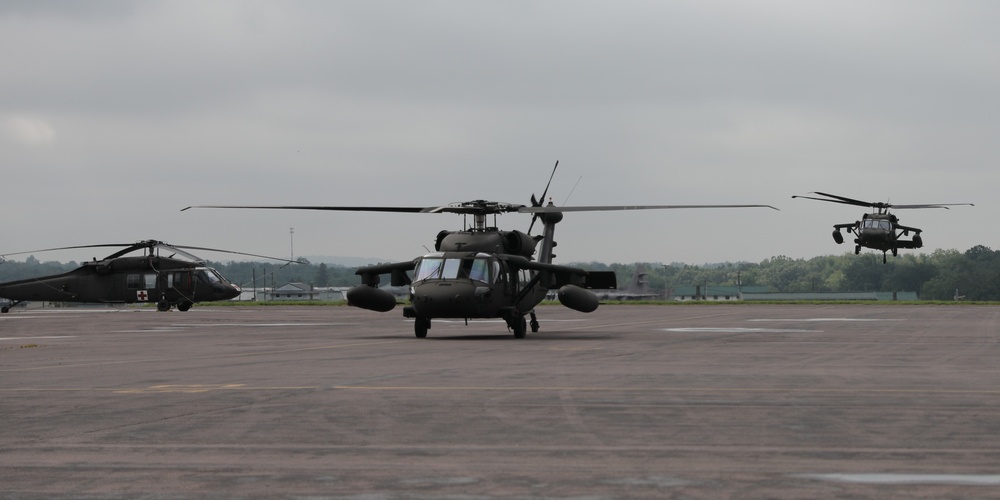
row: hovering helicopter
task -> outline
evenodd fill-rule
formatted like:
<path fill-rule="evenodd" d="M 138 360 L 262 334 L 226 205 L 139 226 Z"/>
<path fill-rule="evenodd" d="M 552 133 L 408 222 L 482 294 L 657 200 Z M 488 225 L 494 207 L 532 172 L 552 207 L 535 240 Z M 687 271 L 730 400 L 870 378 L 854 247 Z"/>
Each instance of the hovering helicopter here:
<path fill-rule="evenodd" d="M 897 217 L 889 212 L 889 208 L 900 209 L 941 208 L 946 209 L 950 206 L 967 205 L 973 207 L 973 203 L 897 205 L 881 202 L 867 202 L 820 192 L 812 192 L 825 198 L 793 195 L 792 198 L 800 198 L 873 208 L 873 212 L 863 214 L 862 219 L 853 223 L 834 224 L 833 238 L 838 245 L 845 241 L 841 230 L 845 229 L 850 233 L 855 234 L 855 254 L 859 254 L 862 247 L 883 251 L 883 264 L 887 261 L 886 254 L 891 251 L 893 257 L 898 256 L 898 249 L 913 249 L 922 247 L 921 229 L 900 225 Z M 900 239 L 901 236 L 908 236 L 910 232 L 914 233 L 911 240 Z"/>
<path fill-rule="evenodd" d="M 553 264 L 554 230 L 566 212 L 657 209 L 766 207 L 776 209 L 768 205 L 681 205 L 556 207 L 551 201 L 545 206 L 532 194 L 531 206 L 482 200 L 454 203 L 444 206 L 419 207 L 353 206 L 201 206 L 183 208 L 237 208 L 422 213 L 453 213 L 472 218 L 473 224 L 458 231 L 442 230 L 437 234 L 434 251 L 410 261 L 363 267 L 356 271 L 363 283 L 346 293 L 350 305 L 379 312 L 388 312 L 396 306 L 396 297 L 378 287 L 381 275 L 389 275 L 392 286 L 409 286 L 410 304 L 403 308 L 404 317 L 414 319 L 414 331 L 417 338 L 426 337 L 434 319 L 502 318 L 516 338 L 525 338 L 529 324 L 525 316 L 530 316 L 530 331 L 537 332 L 540 326 L 533 308 L 546 298 L 548 290 L 558 290 L 556 296 L 562 305 L 584 313 L 597 310 L 599 299 L 590 289 L 613 289 L 617 287 L 614 272 L 588 271 L 574 267 Z M 496 216 L 505 213 L 533 214 L 528 232 L 499 230 L 496 226 Z M 533 236 L 529 233 L 538 219 L 543 223 L 542 235 Z M 555 172 L 555 167 L 541 198 L 545 198 Z M 487 224 L 489 216 L 494 216 L 492 225 Z"/>
<path fill-rule="evenodd" d="M 205 266 L 205 261 L 181 249 L 203 250 L 264 257 L 246 253 L 187 246 L 174 246 L 152 239 L 129 244 L 109 244 L 73 246 L 7 254 L 0 257 L 59 250 L 106 247 L 126 247 L 102 259 L 86 262 L 80 267 L 66 273 L 0 283 L 0 296 L 11 300 L 12 304 L 1 307 L 0 312 L 7 313 L 11 307 L 25 301 L 48 301 L 94 303 L 120 303 L 155 302 L 159 311 L 167 311 L 176 306 L 179 311 L 187 311 L 195 302 L 225 300 L 237 297 L 241 292 L 240 287 L 228 281 L 214 269 Z M 143 256 L 125 255 L 143 249 Z"/>

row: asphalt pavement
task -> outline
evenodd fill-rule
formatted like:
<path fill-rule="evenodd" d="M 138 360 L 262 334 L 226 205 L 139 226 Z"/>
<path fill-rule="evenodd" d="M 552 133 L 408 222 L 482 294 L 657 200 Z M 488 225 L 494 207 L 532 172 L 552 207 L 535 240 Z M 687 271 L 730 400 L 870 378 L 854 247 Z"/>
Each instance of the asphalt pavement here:
<path fill-rule="evenodd" d="M 199 498 L 203 497 L 418 498 L 979 498 L 1000 497 L 1000 308 L 994 306 L 866 305 L 757 305 L 603 306 L 589 315 L 550 305 L 538 309 L 541 331 L 516 340 L 502 321 L 435 321 L 426 340 L 413 337 L 413 324 L 398 311 L 382 314 L 345 307 L 196 307 L 186 312 L 125 308 L 18 309 L 0 316 L 0 498 Z"/>

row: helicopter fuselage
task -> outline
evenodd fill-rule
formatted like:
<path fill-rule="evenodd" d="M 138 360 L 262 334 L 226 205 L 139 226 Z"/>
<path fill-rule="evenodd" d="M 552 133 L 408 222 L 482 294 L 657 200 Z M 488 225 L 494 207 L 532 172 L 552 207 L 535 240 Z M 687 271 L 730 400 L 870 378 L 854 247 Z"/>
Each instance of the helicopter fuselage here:
<path fill-rule="evenodd" d="M 213 269 L 182 260 L 167 257 L 145 256 L 141 257 L 122 257 L 86 262 L 80 267 L 67 273 L 0 283 L 0 296 L 16 302 L 37 301 L 95 303 L 126 303 L 147 302 L 156 303 L 159 310 L 167 310 L 174 306 L 185 312 L 194 302 L 224 300 L 237 297 L 241 292 L 239 287 L 229 282 Z"/>
<path fill-rule="evenodd" d="M 913 249 L 922 247 L 922 239 L 920 235 L 921 229 L 899 225 L 897 216 L 886 212 L 864 214 L 861 220 L 853 223 L 835 225 L 833 235 L 834 239 L 838 244 L 843 243 L 843 236 L 839 230 L 844 229 L 855 234 L 855 254 L 860 253 L 861 247 L 892 253 L 895 257 L 900 249 Z M 901 239 L 901 236 L 907 236 L 911 232 L 915 232 L 911 240 Z"/>
<path fill-rule="evenodd" d="M 597 308 L 599 300 L 588 288 L 617 288 L 614 272 L 589 272 L 582 269 L 551 264 L 552 235 L 554 224 L 561 219 L 561 213 L 544 215 L 545 237 L 534 238 L 519 231 L 500 231 L 494 228 L 478 227 L 472 230 L 440 232 L 435 246 L 437 251 L 407 262 L 374 266 L 359 269 L 363 284 L 350 290 L 347 295 L 350 305 L 381 312 L 392 310 L 396 304 L 395 297 L 388 292 L 378 288 L 380 275 L 390 274 L 392 286 L 408 286 L 410 303 L 403 308 L 404 317 L 414 318 L 416 337 L 425 337 L 433 318 L 463 319 L 480 318 L 503 318 L 518 338 L 524 336 L 528 325 L 524 315 L 531 315 L 531 331 L 537 331 L 539 326 L 533 310 L 547 295 L 550 289 L 558 289 L 558 299 L 564 305 L 580 312 L 591 312 Z M 540 262 L 530 259 L 539 241 L 543 242 Z"/>
<path fill-rule="evenodd" d="M 507 262 L 491 254 L 468 252 L 444 252 L 425 255 L 417 260 L 410 290 L 410 306 L 404 309 L 404 317 L 456 318 L 494 318 L 527 313 L 545 297 L 545 293 L 529 286 L 533 277 L 533 271 L 511 269 Z"/>

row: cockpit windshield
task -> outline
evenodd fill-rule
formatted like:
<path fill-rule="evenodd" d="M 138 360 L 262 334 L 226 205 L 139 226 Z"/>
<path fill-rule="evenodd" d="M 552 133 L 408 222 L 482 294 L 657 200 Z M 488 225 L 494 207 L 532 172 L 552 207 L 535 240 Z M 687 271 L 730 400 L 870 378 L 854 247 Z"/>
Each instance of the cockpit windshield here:
<path fill-rule="evenodd" d="M 460 279 L 469 279 L 489 283 L 496 277 L 499 265 L 494 262 L 491 266 L 492 259 L 486 256 L 481 256 L 458 258 L 454 257 L 428 256 L 422 258 L 415 269 L 414 281 L 421 281 L 431 279 L 443 280 Z"/>
<path fill-rule="evenodd" d="M 225 281 L 217 271 L 211 268 L 201 268 L 197 274 L 202 280 L 207 282 L 211 284 Z"/>
<path fill-rule="evenodd" d="M 862 225 L 862 229 L 873 229 L 887 231 L 891 230 L 891 225 L 888 220 L 880 219 L 865 219 Z"/>

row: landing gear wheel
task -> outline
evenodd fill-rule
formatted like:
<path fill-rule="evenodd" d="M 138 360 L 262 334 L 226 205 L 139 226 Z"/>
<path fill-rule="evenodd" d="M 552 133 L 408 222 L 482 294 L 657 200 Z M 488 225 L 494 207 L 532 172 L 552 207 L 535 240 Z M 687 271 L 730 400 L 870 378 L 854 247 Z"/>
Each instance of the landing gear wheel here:
<path fill-rule="evenodd" d="M 431 323 L 430 319 L 421 318 L 417 317 L 419 318 L 415 318 L 414 325 L 415 336 L 418 338 L 426 338 Z"/>
<path fill-rule="evenodd" d="M 192 302 L 186 301 L 177 304 L 177 309 L 182 312 L 187 311 L 193 306 Z"/>
<path fill-rule="evenodd" d="M 512 319 L 512 328 L 514 335 L 514 337 L 520 339 L 525 338 L 527 329 L 527 319 L 523 316 L 519 316 Z"/>
<path fill-rule="evenodd" d="M 540 325 L 534 312 L 531 312 L 530 315 L 531 319 L 530 323 L 531 331 L 536 334 L 539 330 Z"/>
<path fill-rule="evenodd" d="M 886 251 L 885 253 L 884 251 L 883 256 L 883 264 L 887 263 Z"/>
<path fill-rule="evenodd" d="M 4 307 L 0 308 L 0 313 L 8 313 L 10 309 L 8 306 L 2 306 Z"/>
<path fill-rule="evenodd" d="M 861 248 L 861 246 L 860 245 L 856 245 L 855 249 L 855 253 L 856 255 L 860 254 Z"/>
<path fill-rule="evenodd" d="M 158 311 L 163 312 L 169 311 L 171 307 L 170 303 L 164 300 L 162 300 L 157 302 L 156 306 Z"/>

